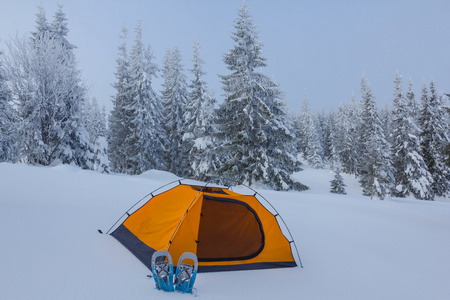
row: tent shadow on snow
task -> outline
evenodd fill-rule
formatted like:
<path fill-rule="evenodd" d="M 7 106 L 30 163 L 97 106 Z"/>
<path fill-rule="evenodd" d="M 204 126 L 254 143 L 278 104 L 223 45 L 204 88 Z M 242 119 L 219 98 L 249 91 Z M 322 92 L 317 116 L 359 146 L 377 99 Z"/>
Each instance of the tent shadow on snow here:
<path fill-rule="evenodd" d="M 151 257 L 156 251 L 168 250 L 175 263 L 184 252 L 191 252 L 197 255 L 199 263 L 199 272 L 205 272 L 262 269 L 290 267 L 297 266 L 291 246 L 295 247 L 300 267 L 301 262 L 296 245 L 286 224 L 274 207 L 262 196 L 250 188 L 254 193 L 250 195 L 237 193 L 228 188 L 216 186 L 212 187 L 207 184 L 184 183 L 186 179 L 174 181 L 150 193 L 135 204 L 107 231 L 140 260 L 146 266 L 151 269 Z M 259 197 L 267 203 L 268 207 L 264 206 L 258 199 Z M 138 205 L 149 197 L 143 205 Z M 283 231 L 279 225 L 283 225 Z M 122 224 L 116 225 L 123 220 Z"/>

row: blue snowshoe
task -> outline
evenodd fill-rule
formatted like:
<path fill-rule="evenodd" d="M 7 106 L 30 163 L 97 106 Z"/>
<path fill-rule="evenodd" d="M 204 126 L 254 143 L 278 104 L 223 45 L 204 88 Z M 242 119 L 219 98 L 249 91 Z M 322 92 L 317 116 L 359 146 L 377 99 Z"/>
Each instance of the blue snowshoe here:
<path fill-rule="evenodd" d="M 198 269 L 198 259 L 194 253 L 186 252 L 180 258 L 178 262 L 177 267 L 175 278 L 175 289 L 180 292 L 185 293 L 196 294 L 196 290 L 197 289 L 193 288 L 195 281 Z M 195 263 L 193 264 L 182 263 L 186 259 L 191 260 Z"/>
<path fill-rule="evenodd" d="M 173 262 L 170 253 L 167 251 L 161 250 L 163 251 L 158 251 L 153 254 L 152 259 L 152 269 L 153 277 L 155 281 L 156 287 L 158 290 L 169 291 L 174 291 L 173 279 L 174 275 L 173 270 Z M 168 261 L 165 261 L 167 257 Z"/>

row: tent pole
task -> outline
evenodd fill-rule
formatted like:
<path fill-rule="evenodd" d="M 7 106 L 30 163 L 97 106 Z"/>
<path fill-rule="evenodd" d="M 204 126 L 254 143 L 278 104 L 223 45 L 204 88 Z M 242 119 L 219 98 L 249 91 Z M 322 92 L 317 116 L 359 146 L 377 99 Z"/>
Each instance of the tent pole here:
<path fill-rule="evenodd" d="M 192 205 L 195 200 L 204 190 L 210 182 L 209 180 L 200 190 L 195 196 L 190 203 L 188 207 L 180 220 L 177 225 L 167 245 L 165 249 L 167 252 L 170 245 L 171 244 L 175 234 L 181 225 L 184 219 Z M 181 182 L 180 183 L 181 185 Z"/>
<path fill-rule="evenodd" d="M 181 184 L 181 181 L 186 179 L 185 178 L 181 178 L 168 183 L 164 185 L 159 187 L 153 191 L 149 193 L 143 197 L 139 200 L 126 211 L 111 227 L 106 233 L 107 234 L 111 233 L 110 232 L 121 219 L 126 215 L 130 216 L 129 211 L 131 210 L 143 200 L 147 198 L 147 197 L 151 195 L 152 196 L 147 202 L 151 200 L 154 196 L 153 193 L 167 186 L 176 182 L 180 182 L 178 183 Z"/>
<path fill-rule="evenodd" d="M 299 261 L 300 267 L 303 268 L 303 265 L 300 257 L 299 252 L 294 239 L 287 225 L 282 217 L 273 205 L 262 195 L 254 189 L 249 186 L 242 184 L 246 187 L 254 192 L 255 192 L 254 196 L 258 195 L 267 202 L 270 206 L 276 213 L 275 218 L 278 216 L 280 218 L 288 232 L 291 240 L 294 245 Z"/>

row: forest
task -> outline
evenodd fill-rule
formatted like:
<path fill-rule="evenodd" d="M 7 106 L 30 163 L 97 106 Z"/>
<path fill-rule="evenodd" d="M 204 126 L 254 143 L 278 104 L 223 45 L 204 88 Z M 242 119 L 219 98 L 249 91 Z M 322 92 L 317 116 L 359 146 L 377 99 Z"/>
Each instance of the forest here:
<path fill-rule="evenodd" d="M 151 169 L 164 170 L 183 177 L 226 184 L 260 184 L 275 190 L 307 190 L 307 186 L 293 179 L 292 174 L 302 170 L 302 164 L 306 163 L 317 169 L 328 168 L 334 173 L 334 181 L 323 183 L 330 186 L 330 192 L 345 194 L 345 186 L 341 173 L 351 174 L 357 177 L 365 196 L 382 199 L 391 196 L 432 200 L 450 195 L 450 96 L 439 92 L 434 81 L 423 84 L 420 94 L 415 95 L 413 81 L 405 82 L 399 73 L 393 80 L 392 104 L 379 109 L 368 79 L 363 74 L 360 84 L 360 95 L 328 112 L 312 111 L 305 91 L 301 112 L 296 114 L 289 110 L 282 89 L 278 83 L 263 72 L 267 59 L 262 53 L 262 43 L 248 7 L 243 3 L 234 22 L 232 36 L 234 47 L 224 52 L 223 61 L 229 72 L 220 76 L 223 97 L 216 100 L 205 83 L 200 43 L 194 42 L 190 68 L 185 71 L 179 48 L 168 48 L 160 68 L 156 63 L 150 46 L 142 43 L 142 29 L 139 21 L 134 30 L 134 39 L 128 47 L 129 31 L 123 26 L 117 54 L 112 112 L 105 112 L 94 98 L 89 99 L 74 52 L 75 46 L 68 41 L 68 20 L 60 5 L 50 23 L 42 6 L 38 10 L 35 29 L 25 38 L 16 37 L 6 43 L 6 51 L 0 53 L 0 162 L 22 163 L 47 166 L 63 163 L 106 173 L 140 174 Z M 163 92 L 155 91 L 152 85 L 157 75 L 163 78 Z"/>

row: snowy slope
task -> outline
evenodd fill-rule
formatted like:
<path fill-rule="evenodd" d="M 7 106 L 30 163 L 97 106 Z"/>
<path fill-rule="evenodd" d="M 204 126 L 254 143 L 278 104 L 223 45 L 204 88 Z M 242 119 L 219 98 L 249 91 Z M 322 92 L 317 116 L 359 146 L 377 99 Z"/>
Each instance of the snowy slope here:
<path fill-rule="evenodd" d="M 298 245 L 304 268 L 299 268 L 198 274 L 196 285 L 200 299 L 450 299 L 450 203 L 445 201 L 428 202 L 409 199 L 372 200 L 362 196 L 356 180 L 350 176 L 344 176 L 348 196 L 335 195 L 328 192 L 332 175 L 326 170 L 307 169 L 295 175 L 312 189 L 305 192 L 279 192 L 260 190 L 261 194 L 271 202 L 283 216 Z M 107 230 L 131 205 L 152 190 L 176 178 L 173 174 L 152 170 L 140 176 L 104 175 L 67 166 L 58 166 L 49 168 L 7 164 L 3 163 L 0 168 L 0 299 L 190 299 L 189 295 L 162 292 L 155 289 L 153 281 L 145 276 L 150 272 L 138 260 L 112 237 L 98 234 L 97 229 Z"/>

